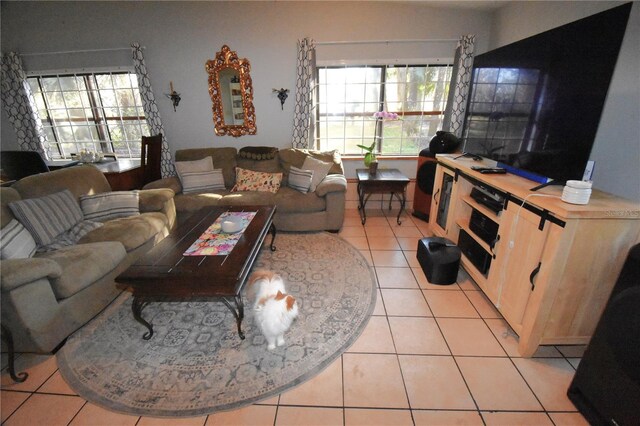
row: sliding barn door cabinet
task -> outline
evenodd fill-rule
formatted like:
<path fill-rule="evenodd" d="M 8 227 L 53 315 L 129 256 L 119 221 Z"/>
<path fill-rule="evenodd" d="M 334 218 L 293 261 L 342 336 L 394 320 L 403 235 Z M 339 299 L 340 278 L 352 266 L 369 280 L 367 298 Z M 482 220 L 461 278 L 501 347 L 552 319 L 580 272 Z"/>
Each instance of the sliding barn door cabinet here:
<path fill-rule="evenodd" d="M 519 336 L 519 351 L 522 356 L 532 356 L 539 345 L 560 344 L 585 344 L 589 341 L 630 248 L 640 240 L 640 204 L 593 189 L 588 205 L 575 205 L 561 201 L 562 186 L 550 186 L 532 193 L 535 183 L 512 174 L 488 175 L 474 171 L 470 167 L 483 164 L 466 158 L 454 159 L 452 155 L 439 155 L 430 214 L 430 228 L 433 234 L 456 242 L 462 249 L 462 265 Z"/>

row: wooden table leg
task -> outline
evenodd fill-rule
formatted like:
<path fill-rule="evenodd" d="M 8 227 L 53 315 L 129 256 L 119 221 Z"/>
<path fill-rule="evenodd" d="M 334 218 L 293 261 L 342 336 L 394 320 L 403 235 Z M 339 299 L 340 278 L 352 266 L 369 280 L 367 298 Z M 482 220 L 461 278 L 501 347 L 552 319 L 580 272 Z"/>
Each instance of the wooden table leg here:
<path fill-rule="evenodd" d="M 242 330 L 241 324 L 244 317 L 244 307 L 243 302 L 241 296 L 234 296 L 236 307 L 235 309 L 227 299 L 223 297 L 222 300 L 226 306 L 230 309 L 236 319 L 239 337 L 243 340 L 246 338 Z"/>
<path fill-rule="evenodd" d="M 2 324 L 1 329 L 1 334 L 2 340 L 4 340 L 7 347 L 8 353 L 8 370 L 11 378 L 14 382 L 21 383 L 25 381 L 28 377 L 28 373 L 22 372 L 16 374 L 14 360 L 15 362 L 15 354 L 12 334 L 10 330 Z"/>
<path fill-rule="evenodd" d="M 272 223 L 271 223 L 270 227 L 270 231 L 272 235 L 272 237 L 270 247 L 271 251 L 276 251 L 276 246 L 275 248 L 274 242 L 276 235 L 276 228 L 274 224 Z"/>
<path fill-rule="evenodd" d="M 138 322 L 146 327 L 149 331 L 144 334 L 143 337 L 144 340 L 149 340 L 153 335 L 153 329 L 151 324 L 142 318 L 141 313 L 144 308 L 148 303 L 134 296 L 132 304 L 132 312 L 134 317 Z"/>

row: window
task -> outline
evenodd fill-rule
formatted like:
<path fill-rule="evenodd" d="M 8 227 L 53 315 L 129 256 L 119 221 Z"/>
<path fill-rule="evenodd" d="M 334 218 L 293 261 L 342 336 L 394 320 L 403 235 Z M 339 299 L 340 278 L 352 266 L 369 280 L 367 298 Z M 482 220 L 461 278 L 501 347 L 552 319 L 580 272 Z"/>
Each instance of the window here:
<path fill-rule="evenodd" d="M 369 65 L 365 66 L 318 67 L 318 90 L 316 114 L 317 123 L 316 134 L 318 145 L 323 150 L 337 149 L 343 154 L 361 155 L 362 151 L 357 145 L 370 145 L 375 138 L 377 142 L 377 153 L 384 155 L 417 155 L 421 149 L 427 147 L 435 132 L 441 128 L 451 75 L 452 65 L 400 65 L 386 66 Z M 402 118 L 397 121 L 373 120 L 373 113 L 382 110 L 399 114 Z"/>
<path fill-rule="evenodd" d="M 139 92 L 136 74 L 131 72 L 101 72 L 97 73 L 58 74 L 34 76 L 27 78 L 35 98 L 40 117 L 51 147 L 51 158 L 70 158 L 72 154 L 84 149 L 106 153 L 114 153 L 123 158 L 139 158 L 141 150 L 141 137 L 150 133 L 145 117 Z"/>
<path fill-rule="evenodd" d="M 516 68 L 478 68 L 474 70 L 472 90 L 470 97 L 464 135 L 467 150 L 491 158 L 501 161 L 509 161 L 508 157 L 521 151 L 523 143 L 527 143 L 535 139 L 536 124 L 530 124 L 536 115 L 536 95 L 541 82 L 540 71 L 536 69 Z"/>

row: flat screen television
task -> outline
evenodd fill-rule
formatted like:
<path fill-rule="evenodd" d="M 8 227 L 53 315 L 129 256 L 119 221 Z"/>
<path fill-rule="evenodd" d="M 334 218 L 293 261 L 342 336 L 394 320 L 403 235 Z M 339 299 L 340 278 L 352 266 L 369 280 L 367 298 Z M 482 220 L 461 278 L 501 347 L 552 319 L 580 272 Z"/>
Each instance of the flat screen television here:
<path fill-rule="evenodd" d="M 472 72 L 470 90 L 462 136 L 464 152 L 496 160 L 500 166 L 537 182 L 581 180 L 591 152 L 611 79 L 627 24 L 631 3 L 623 5 L 513 43 L 475 57 Z"/>

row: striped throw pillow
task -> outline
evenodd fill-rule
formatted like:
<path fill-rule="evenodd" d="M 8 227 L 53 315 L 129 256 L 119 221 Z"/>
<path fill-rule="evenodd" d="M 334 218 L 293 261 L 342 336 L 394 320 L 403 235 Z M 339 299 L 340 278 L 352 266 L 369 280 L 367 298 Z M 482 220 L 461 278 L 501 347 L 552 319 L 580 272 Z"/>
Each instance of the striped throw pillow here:
<path fill-rule="evenodd" d="M 83 214 L 77 200 L 69 190 L 65 190 L 60 192 L 48 195 L 43 197 L 16 201 L 9 203 L 9 207 L 18 221 L 27 229 L 39 246 L 48 245 L 60 234 L 70 229 L 83 219 Z"/>
<path fill-rule="evenodd" d="M 36 244 L 34 239 L 25 227 L 15 219 L 12 219 L 0 232 L 0 259 L 6 259 L 29 258 L 36 252 Z"/>
<path fill-rule="evenodd" d="M 300 192 L 305 193 L 309 191 L 311 185 L 313 174 L 313 170 L 306 170 L 300 169 L 291 165 L 288 180 L 288 186 Z"/>
<path fill-rule="evenodd" d="M 61 234 L 51 243 L 45 246 L 41 246 L 37 248 L 37 252 L 44 252 L 56 250 L 68 246 L 76 244 L 84 235 L 98 228 L 103 226 L 104 223 L 87 220 L 85 220 L 80 222 L 68 231 Z"/>
<path fill-rule="evenodd" d="M 118 218 L 139 215 L 139 196 L 138 191 L 113 191 L 94 195 L 80 196 L 80 202 L 84 218 L 88 220 L 103 222 Z"/>
<path fill-rule="evenodd" d="M 215 169 L 211 171 L 191 172 L 183 172 L 181 175 L 181 180 L 183 191 L 183 193 L 192 193 L 210 191 L 223 190 L 225 189 L 224 180 L 222 172 L 222 169 Z"/>
<path fill-rule="evenodd" d="M 307 156 L 302 166 L 302 169 L 307 170 L 313 170 L 313 176 L 310 188 L 312 192 L 316 190 L 316 188 L 327 175 L 329 171 L 333 165 L 333 163 L 324 162 L 316 159 L 310 156 Z"/>

